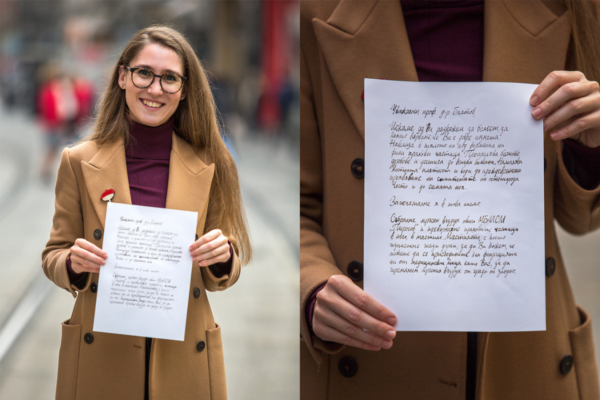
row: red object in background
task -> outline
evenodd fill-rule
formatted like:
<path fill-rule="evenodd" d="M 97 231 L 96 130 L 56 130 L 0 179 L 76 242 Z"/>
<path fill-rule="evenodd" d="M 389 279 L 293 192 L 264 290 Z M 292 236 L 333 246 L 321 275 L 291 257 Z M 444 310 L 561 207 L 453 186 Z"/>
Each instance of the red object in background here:
<path fill-rule="evenodd" d="M 57 108 L 57 103 L 55 93 L 57 84 L 55 80 L 50 80 L 42 85 L 39 90 L 37 99 L 38 105 L 37 109 L 42 122 L 47 131 L 49 131 L 60 127 L 63 122 L 60 117 Z"/>
<path fill-rule="evenodd" d="M 80 122 L 89 116 L 91 113 L 93 97 L 93 88 L 90 82 L 81 78 L 76 78 L 72 80 L 67 78 L 55 78 L 47 81 L 41 86 L 37 97 L 37 101 L 39 116 L 47 133 L 57 134 L 57 130 L 64 130 L 68 125 Z"/>
<path fill-rule="evenodd" d="M 76 117 L 76 121 L 80 122 L 84 120 L 90 116 L 92 111 L 93 89 L 92 83 L 82 78 L 75 78 L 73 81 L 74 94 L 77 100 L 78 106 L 78 113 Z"/>
<path fill-rule="evenodd" d="M 264 29 L 262 37 L 262 63 L 263 77 L 261 98 L 258 107 L 258 122 L 260 127 L 267 130 L 274 130 L 280 125 L 281 113 L 279 102 L 279 92 L 288 74 L 289 61 L 288 50 L 289 37 L 286 22 L 286 14 L 291 7 L 296 5 L 296 0 L 267 0 L 263 2 L 262 15 Z"/>

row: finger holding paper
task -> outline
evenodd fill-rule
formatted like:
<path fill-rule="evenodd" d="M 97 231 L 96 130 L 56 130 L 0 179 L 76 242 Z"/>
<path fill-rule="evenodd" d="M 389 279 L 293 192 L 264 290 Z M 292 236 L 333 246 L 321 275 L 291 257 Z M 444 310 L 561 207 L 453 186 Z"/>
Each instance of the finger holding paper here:
<path fill-rule="evenodd" d="M 554 71 L 547 76 L 533 93 L 530 100 L 530 104 L 535 107 L 531 112 L 535 119 L 544 119 L 544 130 L 554 130 L 551 135 L 552 140 L 561 140 L 569 138 L 575 139 L 585 146 L 594 148 L 600 146 L 600 91 L 598 82 L 587 80 L 584 74 L 578 71 Z"/>
<path fill-rule="evenodd" d="M 99 273 L 101 265 L 104 265 L 108 256 L 106 252 L 84 239 L 80 238 L 75 241 L 74 247 L 73 245 L 70 250 L 71 256 L 71 267 L 75 273 L 91 272 L 94 273 Z"/>
<path fill-rule="evenodd" d="M 382 348 L 390 348 L 396 333 L 393 326 L 397 320 L 394 314 L 375 300 L 352 282 L 347 276 L 335 275 L 330 278 L 324 288 L 318 293 L 313 315 L 313 330 L 317 336 L 324 340 L 336 342 L 363 349 L 376 351 Z"/>
<path fill-rule="evenodd" d="M 206 267 L 214 264 L 228 261 L 230 257 L 228 238 L 218 229 L 214 229 L 201 237 L 192 244 L 189 250 L 194 262 L 199 261 L 199 265 L 202 267 Z"/>

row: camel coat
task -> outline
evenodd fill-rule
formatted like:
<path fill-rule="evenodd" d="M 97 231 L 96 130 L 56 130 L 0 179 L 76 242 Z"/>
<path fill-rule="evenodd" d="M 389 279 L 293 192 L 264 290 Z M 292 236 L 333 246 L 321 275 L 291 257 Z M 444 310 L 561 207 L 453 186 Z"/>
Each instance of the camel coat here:
<path fill-rule="evenodd" d="M 63 151 L 57 180 L 55 211 L 50 238 L 42 255 L 44 272 L 56 285 L 72 293 L 76 300 L 71 318 L 63 323 L 56 396 L 60 400 L 102 400 L 107 399 L 140 400 L 144 399 L 145 365 L 145 338 L 130 336 L 93 332 L 98 274 L 90 274 L 82 290 L 70 284 L 65 262 L 70 248 L 77 238 L 83 238 L 101 248 L 107 205 L 100 197 L 104 190 L 111 188 L 116 191 L 113 202 L 131 204 L 124 146 L 122 140 L 100 147 L 94 142 L 88 142 Z M 151 347 L 149 373 L 149 394 L 151 400 L 186 399 L 227 399 L 226 384 L 220 328 L 214 321 L 205 290 L 224 290 L 236 282 L 240 272 L 240 262 L 234 251 L 231 273 L 220 278 L 214 276 L 209 268 L 199 268 L 195 262 L 192 272 L 184 342 L 154 339 Z M 212 216 L 209 195 L 215 166 L 207 163 L 204 153 L 196 151 L 182 138 L 173 134 L 170 162 L 166 208 L 198 212 L 197 236 L 204 234 L 205 222 Z"/>
<path fill-rule="evenodd" d="M 353 160 L 364 158 L 364 104 L 361 99 L 364 78 L 412 81 L 418 80 L 403 19 L 400 1 L 368 0 L 360 1 L 342 0 L 338 1 L 302 1 L 301 6 L 301 334 L 301 398 L 309 400 L 398 399 L 465 400 L 467 334 L 458 332 L 398 332 L 392 349 L 370 352 L 322 341 L 310 333 L 304 312 L 308 297 L 333 274 L 347 274 L 351 261 L 363 261 L 364 180 L 352 175 Z M 536 266 L 546 277 L 547 330 L 541 332 L 479 333 L 477 355 L 477 400 L 586 399 L 600 399 L 590 316 L 575 303 L 554 230 L 554 218 L 570 233 L 582 234 L 600 226 L 600 188 L 590 191 L 582 189 L 570 177 L 562 160 L 562 145 L 547 138 L 545 142 L 545 265 Z M 483 81 L 540 83 L 549 72 L 567 68 L 570 33 L 569 15 L 558 1 L 485 1 Z M 568 373 L 560 372 L 566 355 L 573 356 L 573 366 Z"/>

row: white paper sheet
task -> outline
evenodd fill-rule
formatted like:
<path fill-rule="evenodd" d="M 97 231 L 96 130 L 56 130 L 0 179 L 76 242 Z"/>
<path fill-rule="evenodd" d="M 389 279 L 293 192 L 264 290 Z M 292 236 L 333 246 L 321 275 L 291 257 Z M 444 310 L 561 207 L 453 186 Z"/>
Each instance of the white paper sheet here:
<path fill-rule="evenodd" d="M 398 331 L 526 331 L 545 330 L 544 178 L 543 125 L 532 118 L 529 99 L 536 85 L 508 83 L 463 83 L 405 82 L 365 79 L 365 169 L 364 290 L 398 316 Z"/>
<path fill-rule="evenodd" d="M 189 247 L 194 241 L 198 214 L 194 212 L 112 203 L 108 203 L 104 234 L 103 249 L 109 254 L 105 265 L 100 268 L 94 324 L 93 331 L 184 341 L 192 263 Z"/>

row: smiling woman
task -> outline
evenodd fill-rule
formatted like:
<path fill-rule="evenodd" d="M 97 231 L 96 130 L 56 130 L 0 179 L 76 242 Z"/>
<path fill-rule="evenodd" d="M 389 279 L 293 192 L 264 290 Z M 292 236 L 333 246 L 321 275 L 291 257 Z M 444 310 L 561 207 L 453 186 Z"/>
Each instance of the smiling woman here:
<path fill-rule="evenodd" d="M 126 92 L 126 100 L 130 111 L 129 116 L 133 121 L 150 126 L 157 126 L 166 122 L 175 111 L 180 103 L 185 97 L 184 91 L 181 90 L 183 86 L 183 66 L 177 53 L 169 48 L 155 43 L 151 43 L 144 47 L 132 62 L 131 66 L 121 65 L 119 73 L 119 84 Z"/>
<path fill-rule="evenodd" d="M 251 253 L 235 165 L 220 136 L 216 120 L 214 103 L 204 70 L 188 42 L 175 30 L 161 26 L 153 26 L 137 33 L 126 46 L 113 70 L 91 136 L 77 146 L 63 151 L 56 187 L 56 205 L 51 236 L 42 255 L 44 272 L 48 278 L 77 297 L 72 317 L 63 323 L 56 397 L 60 399 L 227 399 L 220 328 L 214 321 L 205 291 L 223 290 L 234 284 L 239 276 L 241 264 L 250 261 Z M 184 342 L 92 332 L 99 272 L 109 256 L 102 249 L 106 199 L 114 202 L 155 207 L 175 208 L 199 213 L 195 240 L 189 244 L 193 264 Z"/>

